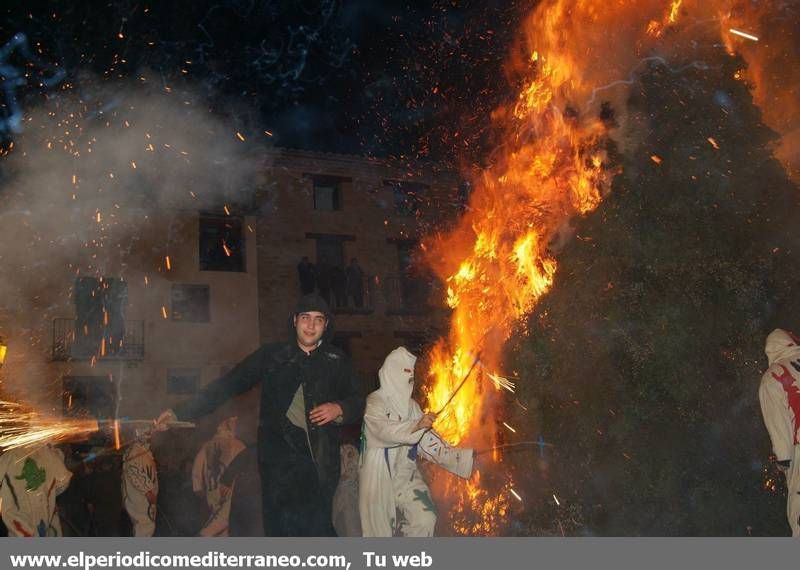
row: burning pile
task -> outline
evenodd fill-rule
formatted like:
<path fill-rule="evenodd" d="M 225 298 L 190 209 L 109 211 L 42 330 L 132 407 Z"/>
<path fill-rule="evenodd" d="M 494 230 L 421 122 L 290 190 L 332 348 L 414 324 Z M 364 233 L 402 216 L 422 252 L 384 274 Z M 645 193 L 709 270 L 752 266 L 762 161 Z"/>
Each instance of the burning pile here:
<path fill-rule="evenodd" d="M 758 37 L 741 31 L 741 13 L 725 2 L 687 4 L 682 1 L 601 3 L 594 0 L 546 0 L 538 4 L 523 24 L 523 36 L 508 64 L 519 91 L 514 101 L 494 111 L 492 119 L 502 142 L 491 165 L 475 181 L 467 212 L 454 231 L 425 243 L 430 264 L 447 286 L 447 305 L 453 309 L 449 336 L 441 339 L 432 350 L 427 392 L 429 410 L 441 410 L 476 359 L 481 361 L 474 378 L 460 389 L 434 426 L 453 443 L 466 441 L 478 448 L 502 445 L 502 401 L 498 382 L 503 344 L 554 283 L 557 266 L 554 254 L 570 232 L 570 219 L 593 212 L 609 189 L 614 170 L 608 151 L 611 136 L 623 151 L 635 150 L 636 140 L 624 105 L 641 64 L 663 65 L 672 73 L 708 67 L 706 61 L 694 59 L 719 42 L 720 29 L 730 50 L 742 42 L 753 43 Z M 523 499 L 513 488 L 513 474 L 499 467 L 477 475 L 464 486 L 450 479 L 436 481 L 442 495 L 457 497 L 450 522 L 457 534 L 494 534 L 502 530 L 512 498 Z M 495 450 L 492 461 L 502 463 L 502 454 Z"/>

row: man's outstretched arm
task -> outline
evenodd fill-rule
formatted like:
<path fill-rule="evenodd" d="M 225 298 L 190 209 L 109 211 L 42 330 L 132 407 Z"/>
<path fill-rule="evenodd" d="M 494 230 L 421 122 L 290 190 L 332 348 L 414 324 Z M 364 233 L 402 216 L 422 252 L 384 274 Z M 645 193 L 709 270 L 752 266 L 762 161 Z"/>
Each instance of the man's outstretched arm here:
<path fill-rule="evenodd" d="M 248 356 L 228 372 L 208 385 L 192 398 L 163 413 L 156 421 L 157 425 L 163 425 L 176 418 L 182 420 L 192 420 L 210 413 L 231 398 L 244 392 L 256 385 L 267 372 L 265 347 L 262 346 Z"/>

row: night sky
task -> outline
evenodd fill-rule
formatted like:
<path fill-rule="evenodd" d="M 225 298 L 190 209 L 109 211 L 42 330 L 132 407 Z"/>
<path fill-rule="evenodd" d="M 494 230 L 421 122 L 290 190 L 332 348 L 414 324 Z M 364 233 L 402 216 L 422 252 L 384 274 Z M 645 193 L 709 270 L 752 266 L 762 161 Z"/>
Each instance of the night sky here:
<path fill-rule="evenodd" d="M 7 3 L 0 27 L 3 43 L 22 31 L 43 63 L 59 65 L 68 75 L 59 88 L 89 93 L 94 85 L 145 75 L 175 93 L 188 88 L 204 97 L 211 110 L 234 121 L 244 132 L 273 134 L 272 143 L 279 146 L 379 156 L 396 156 L 468 163 L 480 162 L 487 140 L 488 114 L 510 92 L 502 70 L 520 11 L 531 7 L 515 0 L 503 2 L 421 2 L 352 0 L 215 2 L 178 0 L 169 2 L 132 1 Z M 34 80 L 16 90 L 23 110 L 36 104 L 38 98 L 56 96 L 58 89 L 40 89 Z M 8 61 L 18 69 L 26 64 L 34 79 L 49 74 L 17 52 Z"/>

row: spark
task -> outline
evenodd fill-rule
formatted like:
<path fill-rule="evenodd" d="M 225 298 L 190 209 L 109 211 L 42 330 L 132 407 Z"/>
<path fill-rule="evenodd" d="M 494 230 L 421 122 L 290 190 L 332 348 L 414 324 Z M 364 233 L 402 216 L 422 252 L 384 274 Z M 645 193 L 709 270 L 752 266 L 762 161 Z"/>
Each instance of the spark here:
<path fill-rule="evenodd" d="M 229 257 L 232 255 L 232 252 L 228 246 L 223 242 L 222 246 L 224 251 L 225 255 Z"/>
<path fill-rule="evenodd" d="M 502 422 L 505 427 L 511 431 L 511 432 L 516 433 L 516 430 L 508 424 L 506 422 Z"/>
<path fill-rule="evenodd" d="M 729 28 L 729 32 L 733 34 L 752 41 L 757 42 L 759 41 L 759 38 L 755 36 L 739 30 L 733 28 Z"/>
<path fill-rule="evenodd" d="M 719 146 L 716 140 L 712 137 L 708 137 L 707 140 L 713 147 L 714 149 L 719 150 L 720 147 Z"/>
<path fill-rule="evenodd" d="M 557 506 L 560 506 L 560 502 L 555 494 L 552 495 Z"/>
<path fill-rule="evenodd" d="M 512 393 L 516 392 L 515 391 L 515 384 L 511 381 L 504 377 L 497 374 L 492 373 L 485 371 L 488 377 L 499 387 L 507 390 Z"/>
<path fill-rule="evenodd" d="M 237 132 L 236 135 L 240 140 L 244 142 L 245 140 L 245 138 L 241 133 Z"/>
<path fill-rule="evenodd" d="M 98 430 L 96 419 L 60 419 L 46 416 L 19 403 L 0 400 L 0 449 L 6 450 L 66 440 L 74 437 L 87 435 Z"/>
<path fill-rule="evenodd" d="M 119 450 L 121 448 L 120 435 L 119 426 L 120 426 L 118 418 L 113 421 L 114 440 L 114 444 L 115 450 Z"/>
<path fill-rule="evenodd" d="M 509 488 L 510 493 L 514 495 L 520 502 L 524 502 L 523 501 L 521 497 L 513 488 Z"/>
<path fill-rule="evenodd" d="M 166 268 L 168 271 L 171 270 L 171 264 L 169 255 L 165 256 L 165 262 Z"/>
<path fill-rule="evenodd" d="M 662 158 L 657 155 L 654 154 L 650 156 L 650 159 L 655 163 L 659 165 L 662 163 Z"/>
<path fill-rule="evenodd" d="M 134 170 L 135 169 L 137 168 L 135 161 L 131 161 L 131 164 Z"/>
<path fill-rule="evenodd" d="M 161 313 L 163 318 L 166 319 L 168 318 L 167 313 L 166 307 L 162 305 L 161 309 Z"/>
<path fill-rule="evenodd" d="M 223 208 L 226 215 L 230 216 L 230 211 L 227 205 L 223 205 L 225 206 Z"/>

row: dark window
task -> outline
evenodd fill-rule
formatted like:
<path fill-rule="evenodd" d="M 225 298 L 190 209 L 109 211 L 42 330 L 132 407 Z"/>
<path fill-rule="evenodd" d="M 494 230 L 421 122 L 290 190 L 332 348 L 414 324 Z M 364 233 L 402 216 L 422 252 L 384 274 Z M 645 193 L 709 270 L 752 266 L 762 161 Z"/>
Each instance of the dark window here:
<path fill-rule="evenodd" d="M 121 349 L 125 332 L 125 314 L 128 302 L 127 283 L 121 279 L 107 278 L 80 277 L 76 279 L 73 294 L 76 314 L 75 327 L 75 339 L 72 348 L 72 357 L 87 358 L 93 355 L 107 356 L 115 354 Z"/>
<path fill-rule="evenodd" d="M 428 305 L 428 298 L 431 293 L 430 288 L 430 282 L 431 276 L 418 258 L 417 242 L 413 240 L 401 240 L 396 242 L 398 254 L 398 263 L 400 284 L 401 306 L 403 311 L 419 312 L 425 310 Z"/>
<path fill-rule="evenodd" d="M 396 214 L 405 216 L 416 215 L 420 207 L 422 198 L 426 193 L 428 189 L 427 185 L 422 183 L 402 181 L 385 181 L 385 184 L 393 189 L 394 199 L 394 209 Z"/>
<path fill-rule="evenodd" d="M 344 255 L 343 241 L 335 238 L 317 238 L 317 263 L 318 267 L 321 265 L 344 267 L 345 256 Z"/>
<path fill-rule="evenodd" d="M 319 185 L 314 185 L 314 210 L 339 210 L 339 192 L 337 186 Z"/>
<path fill-rule="evenodd" d="M 312 175 L 313 187 L 314 210 L 333 211 L 342 209 L 342 183 L 348 181 L 349 179 L 332 176 Z"/>
<path fill-rule="evenodd" d="M 177 284 L 172 286 L 172 319 L 177 321 L 194 322 L 210 322 L 210 289 L 208 285 L 181 285 Z"/>
<path fill-rule="evenodd" d="M 200 384 L 200 378 L 201 374 L 200 369 L 190 368 L 177 368 L 173 369 L 169 369 L 167 375 L 167 394 L 192 394 L 196 392 Z"/>
<path fill-rule="evenodd" d="M 244 251 L 243 224 L 241 219 L 235 217 L 201 216 L 199 222 L 199 267 L 201 271 L 224 271 L 245 272 Z"/>

